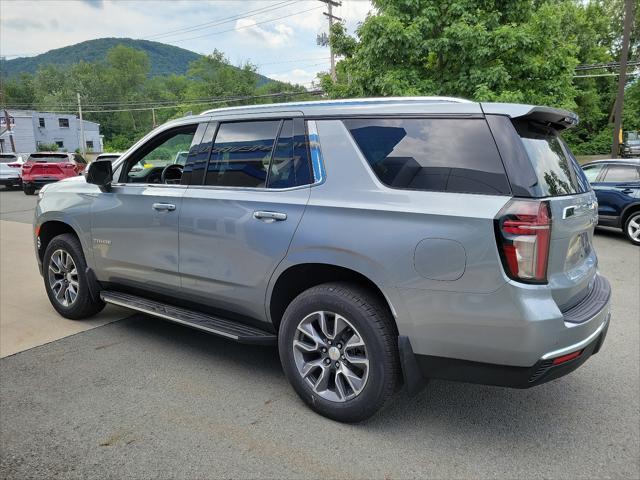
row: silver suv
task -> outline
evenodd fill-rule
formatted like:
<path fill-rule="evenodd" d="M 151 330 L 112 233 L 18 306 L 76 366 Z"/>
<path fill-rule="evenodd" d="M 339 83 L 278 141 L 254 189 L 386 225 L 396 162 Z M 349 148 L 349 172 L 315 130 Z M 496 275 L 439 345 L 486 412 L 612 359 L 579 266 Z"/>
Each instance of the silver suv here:
<path fill-rule="evenodd" d="M 534 386 L 573 371 L 601 348 L 609 323 L 610 285 L 597 271 L 597 259 L 591 243 L 598 209 L 593 191 L 559 133 L 578 122 L 574 113 L 527 105 L 476 103 L 448 97 L 341 100 L 224 108 L 170 122 L 147 135 L 115 162 L 92 162 L 87 175 L 48 185 L 41 191 L 35 218 L 36 251 L 50 303 L 63 316 L 74 319 L 90 317 L 108 302 L 243 343 L 278 346 L 284 372 L 298 394 L 315 412 L 340 421 L 361 421 L 378 411 L 401 386 L 416 393 L 429 377 L 523 388 Z M 186 161 L 174 163 L 177 154 L 188 151 Z"/>

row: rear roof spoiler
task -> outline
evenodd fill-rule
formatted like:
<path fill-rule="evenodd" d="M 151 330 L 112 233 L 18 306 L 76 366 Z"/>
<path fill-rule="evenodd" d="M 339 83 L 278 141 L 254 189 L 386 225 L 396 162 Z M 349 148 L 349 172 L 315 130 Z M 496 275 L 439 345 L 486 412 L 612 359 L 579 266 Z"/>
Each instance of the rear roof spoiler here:
<path fill-rule="evenodd" d="M 520 119 L 537 121 L 552 126 L 559 131 L 573 127 L 579 123 L 579 117 L 574 113 L 566 110 L 548 107 L 516 104 L 498 103 L 481 103 L 481 108 L 485 114 L 506 115 L 513 119 Z"/>

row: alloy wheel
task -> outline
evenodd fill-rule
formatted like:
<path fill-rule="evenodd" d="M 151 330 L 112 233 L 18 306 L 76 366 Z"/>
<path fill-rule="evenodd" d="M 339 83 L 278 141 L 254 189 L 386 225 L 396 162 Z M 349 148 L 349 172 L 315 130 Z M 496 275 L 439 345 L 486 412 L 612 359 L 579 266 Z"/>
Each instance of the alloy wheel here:
<path fill-rule="evenodd" d="M 48 274 L 49 285 L 57 302 L 64 307 L 69 307 L 76 301 L 79 289 L 79 282 L 77 268 L 72 256 L 66 251 L 62 249 L 54 250 L 49 263 Z"/>
<path fill-rule="evenodd" d="M 292 346 L 297 369 L 303 380 L 321 397 L 329 401 L 344 402 L 353 399 L 361 393 L 366 384 L 369 371 L 369 362 L 367 349 L 363 337 L 348 319 L 336 313 L 328 311 L 316 311 L 306 316 L 298 325 Z"/>

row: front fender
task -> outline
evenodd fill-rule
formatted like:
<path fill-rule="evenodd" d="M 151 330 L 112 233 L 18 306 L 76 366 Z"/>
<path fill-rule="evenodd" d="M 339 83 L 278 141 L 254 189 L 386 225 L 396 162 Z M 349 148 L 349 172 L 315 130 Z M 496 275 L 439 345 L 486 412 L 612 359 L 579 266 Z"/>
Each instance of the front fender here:
<path fill-rule="evenodd" d="M 34 221 L 34 232 L 48 222 L 54 221 L 63 223 L 71 227 L 78 237 L 82 247 L 88 267 L 94 268 L 94 261 L 92 248 L 91 227 L 91 194 L 75 192 L 51 192 L 47 191 L 39 201 L 36 207 Z M 36 240 L 34 234 L 34 242 L 37 253 L 38 251 Z M 37 254 L 38 260 L 40 264 L 40 256 Z"/>

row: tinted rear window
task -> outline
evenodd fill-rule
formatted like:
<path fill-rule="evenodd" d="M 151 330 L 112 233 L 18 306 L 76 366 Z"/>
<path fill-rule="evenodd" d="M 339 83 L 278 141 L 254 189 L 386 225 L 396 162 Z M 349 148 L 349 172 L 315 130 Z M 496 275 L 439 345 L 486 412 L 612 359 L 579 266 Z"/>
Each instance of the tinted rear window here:
<path fill-rule="evenodd" d="M 69 157 L 66 155 L 39 154 L 34 154 L 29 157 L 28 161 L 32 162 L 47 163 L 57 163 L 70 162 Z"/>
<path fill-rule="evenodd" d="M 510 194 L 510 187 L 493 138 L 484 119 L 349 119 L 344 122 L 367 161 L 382 182 L 393 188 L 462 193 Z"/>
<path fill-rule="evenodd" d="M 568 195 L 587 192 L 590 188 L 587 179 L 567 146 L 559 136 L 556 131 L 545 126 L 530 122 L 514 122 L 515 127 L 523 143 L 525 149 L 535 171 L 542 196 L 557 196 Z"/>
<path fill-rule="evenodd" d="M 0 163 L 11 163 L 17 160 L 17 157 L 14 155 L 8 155 L 4 154 L 6 155 L 0 155 Z"/>

